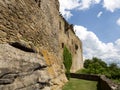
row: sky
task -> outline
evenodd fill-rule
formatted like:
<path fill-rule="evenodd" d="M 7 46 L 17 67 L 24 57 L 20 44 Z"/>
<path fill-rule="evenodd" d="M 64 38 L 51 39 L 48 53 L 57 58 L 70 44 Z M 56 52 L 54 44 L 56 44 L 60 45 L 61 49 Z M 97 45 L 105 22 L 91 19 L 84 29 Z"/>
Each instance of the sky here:
<path fill-rule="evenodd" d="M 91 59 L 92 57 L 96 57 L 100 58 L 109 64 L 110 63 L 118 63 L 116 64 L 120 65 L 120 0 L 59 0 L 60 6 L 60 12 L 69 23 L 74 25 L 74 30 L 76 34 L 80 39 L 82 41 L 83 47 L 83 55 L 85 59 Z"/>

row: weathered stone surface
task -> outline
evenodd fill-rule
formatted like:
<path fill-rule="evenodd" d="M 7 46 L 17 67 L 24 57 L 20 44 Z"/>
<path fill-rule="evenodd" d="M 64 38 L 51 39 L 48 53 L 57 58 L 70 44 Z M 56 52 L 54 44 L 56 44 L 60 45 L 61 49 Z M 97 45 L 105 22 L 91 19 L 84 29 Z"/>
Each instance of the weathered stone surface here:
<path fill-rule="evenodd" d="M 8 72 L 10 69 L 10 73 L 6 72 L 5 75 L 2 72 L 1 75 L 3 74 L 2 78 L 13 78 L 14 80 L 13 84 L 5 86 L 1 85 L 0 89 L 1 90 L 8 90 L 17 88 L 23 90 L 21 89 L 25 90 L 29 89 L 30 90 L 34 88 L 39 90 L 39 85 L 40 85 L 41 88 L 41 84 L 39 84 L 37 84 L 47 80 L 46 79 L 39 78 L 34 78 L 31 76 L 32 80 L 30 80 L 32 84 L 26 84 L 30 86 L 24 86 L 24 82 L 22 83 L 23 77 L 25 77 L 24 79 L 28 77 L 29 75 L 33 75 L 35 72 L 39 73 L 39 77 L 41 73 L 37 71 L 43 70 L 44 72 L 44 68 L 47 68 L 46 72 L 47 72 L 51 79 L 50 78 L 52 90 L 57 90 L 57 89 L 62 87 L 67 80 L 65 76 L 65 69 L 63 63 L 63 59 L 62 55 L 63 51 L 63 48 L 61 48 L 61 43 L 65 43 L 69 48 L 73 56 L 73 60 L 72 71 L 75 71 L 81 68 L 82 68 L 82 48 L 78 38 L 74 34 L 73 30 L 69 24 L 66 24 L 66 21 L 61 18 L 59 11 L 59 4 L 58 0 L 0 0 L 0 42 L 1 46 L 0 51 L 0 68 L 4 68 L 8 69 Z M 78 49 L 79 50 L 75 50 L 75 46 L 77 43 Z M 66 32 L 68 33 L 64 33 L 64 30 L 68 31 Z M 29 83 L 25 79 L 25 83 Z M 9 45 L 5 43 L 9 43 L 11 45 Z M 60 26 L 60 21 L 61 23 L 62 26 Z M 48 89 L 49 86 L 45 87 Z M 21 79 L 17 79 L 21 77 L 22 77 Z M 35 81 L 34 84 L 33 85 L 33 81 Z M 36 79 L 38 83 L 36 83 Z M 59 28 L 62 27 L 61 29 Z M 42 75 L 45 76 L 47 75 Z"/>
<path fill-rule="evenodd" d="M 33 53 L 37 52 L 34 48 L 29 46 L 29 44 L 25 42 L 26 43 L 19 41 L 21 42 L 10 42 L 9 44 L 12 46 L 22 50 L 28 52 L 33 52 Z M 28 44 L 28 45 L 27 46 L 27 44 Z"/>
<path fill-rule="evenodd" d="M 75 72 L 80 69 L 83 68 L 83 62 L 82 47 L 82 42 L 80 40 L 75 34 L 74 29 L 73 31 L 73 26 L 68 24 L 68 23 L 60 14 L 59 20 L 60 18 L 59 24 L 60 22 L 60 28 L 59 32 L 60 36 L 59 34 L 59 39 L 60 51 L 59 49 L 61 57 L 64 58 L 62 57 L 63 55 L 63 49 L 65 45 L 70 51 L 72 55 L 72 66 L 70 71 L 73 72 Z"/>
<path fill-rule="evenodd" d="M 10 84 L 14 82 L 14 80 L 12 79 L 0 79 L 0 85 Z"/>
<path fill-rule="evenodd" d="M 0 90 L 40 90 L 45 88 L 46 86 L 50 88 L 50 77 L 48 75 L 46 67 L 47 68 L 45 61 L 43 57 L 36 53 L 33 53 L 29 52 L 29 53 L 13 47 L 8 44 L 0 44 Z"/>
<path fill-rule="evenodd" d="M 59 48 L 54 47 L 54 45 L 58 46 L 58 43 L 56 43 L 58 40 L 58 21 L 59 20 L 55 19 L 59 17 L 59 12 L 56 8 L 57 5 L 55 3 L 59 1 L 53 0 L 50 1 L 46 0 L 40 0 L 40 7 L 38 6 L 38 2 L 37 2 L 34 0 L 15 0 L 11 1 L 7 0 L 1 0 L 0 3 L 0 32 L 5 34 L 0 35 L 3 37 L 4 37 L 0 42 L 6 41 L 11 42 L 13 41 L 24 40 L 28 42 L 32 42 L 33 45 L 36 46 L 38 45 L 47 49 L 50 51 L 56 52 L 58 51 L 57 49 Z"/>

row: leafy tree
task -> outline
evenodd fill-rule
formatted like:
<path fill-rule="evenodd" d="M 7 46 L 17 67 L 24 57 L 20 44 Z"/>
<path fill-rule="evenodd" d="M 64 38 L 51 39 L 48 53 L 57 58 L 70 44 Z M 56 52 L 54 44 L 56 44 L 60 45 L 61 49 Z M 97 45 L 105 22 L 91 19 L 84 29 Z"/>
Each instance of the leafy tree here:
<path fill-rule="evenodd" d="M 111 73 L 111 78 L 115 79 L 119 79 L 120 77 L 120 68 L 116 65 L 118 64 L 112 63 L 109 65 L 110 75 Z"/>
<path fill-rule="evenodd" d="M 90 67 L 88 66 L 93 62 L 89 59 L 86 59 L 84 63 L 84 67 L 86 68 Z"/>
<path fill-rule="evenodd" d="M 120 68 L 116 65 L 118 64 L 112 63 L 108 66 L 107 65 L 105 62 L 100 59 L 96 57 L 91 58 L 93 59 L 89 59 L 85 60 L 84 65 L 85 69 L 82 70 L 82 73 L 93 74 L 99 74 L 106 75 L 108 78 L 120 80 Z"/>
<path fill-rule="evenodd" d="M 86 59 L 84 63 L 84 67 L 87 68 L 89 68 L 89 65 L 92 64 L 93 66 L 94 62 L 96 65 L 96 63 L 101 64 L 99 65 L 105 68 L 107 67 L 107 64 L 103 61 L 102 60 L 95 57 L 91 58 L 93 59 Z"/>
<path fill-rule="evenodd" d="M 107 64 L 103 61 L 100 59 L 96 57 L 94 57 L 92 58 L 93 62 L 93 63 L 98 62 L 102 67 L 106 68 L 107 66 Z"/>
<path fill-rule="evenodd" d="M 109 66 L 109 69 L 114 70 L 118 68 L 117 64 L 113 63 L 112 62 Z"/>

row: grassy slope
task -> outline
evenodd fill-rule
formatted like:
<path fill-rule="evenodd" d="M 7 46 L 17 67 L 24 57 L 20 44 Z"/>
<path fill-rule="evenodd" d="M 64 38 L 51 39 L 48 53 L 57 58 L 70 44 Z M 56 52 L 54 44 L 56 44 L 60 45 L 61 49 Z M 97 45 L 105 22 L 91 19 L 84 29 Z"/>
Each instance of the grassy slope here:
<path fill-rule="evenodd" d="M 63 88 L 63 90 L 97 90 L 97 82 L 93 81 L 89 81 L 80 79 L 71 78 L 69 82 L 67 83 L 66 84 Z"/>

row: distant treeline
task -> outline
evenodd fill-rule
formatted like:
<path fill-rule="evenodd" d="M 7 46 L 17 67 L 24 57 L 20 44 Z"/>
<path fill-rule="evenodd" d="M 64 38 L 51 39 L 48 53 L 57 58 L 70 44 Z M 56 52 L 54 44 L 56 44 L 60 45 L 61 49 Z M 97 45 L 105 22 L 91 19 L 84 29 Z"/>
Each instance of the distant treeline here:
<path fill-rule="evenodd" d="M 120 82 L 120 67 L 116 66 L 118 65 L 114 63 L 112 63 L 109 65 L 108 65 L 102 60 L 98 58 L 94 57 L 91 59 L 86 59 L 84 63 L 84 69 L 83 69 L 79 72 L 87 74 L 93 74 L 106 75 L 106 77 L 107 77 L 114 80 L 118 82 Z"/>

